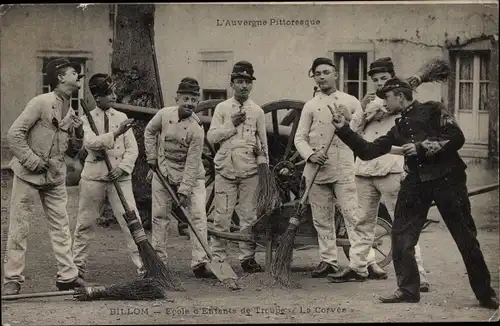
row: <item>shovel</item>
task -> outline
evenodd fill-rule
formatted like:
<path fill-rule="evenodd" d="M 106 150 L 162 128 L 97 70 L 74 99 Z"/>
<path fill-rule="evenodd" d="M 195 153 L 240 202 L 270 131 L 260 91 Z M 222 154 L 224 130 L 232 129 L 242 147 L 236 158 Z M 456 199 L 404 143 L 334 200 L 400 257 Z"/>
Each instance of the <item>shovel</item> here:
<path fill-rule="evenodd" d="M 155 173 L 165 189 L 166 189 L 172 198 L 176 207 L 175 214 L 171 214 L 180 222 L 187 223 L 198 240 L 210 261 L 207 264 L 210 269 L 219 280 L 233 290 L 239 290 L 240 288 L 235 281 L 238 277 L 237 276 L 231 267 L 227 262 L 218 262 L 213 259 L 213 256 L 208 247 L 207 243 L 203 241 L 203 239 L 199 231 L 195 227 L 188 213 L 184 207 L 180 205 L 180 202 L 177 195 L 172 187 L 160 172 L 155 168 Z M 182 216 L 177 216 L 178 214 Z"/>

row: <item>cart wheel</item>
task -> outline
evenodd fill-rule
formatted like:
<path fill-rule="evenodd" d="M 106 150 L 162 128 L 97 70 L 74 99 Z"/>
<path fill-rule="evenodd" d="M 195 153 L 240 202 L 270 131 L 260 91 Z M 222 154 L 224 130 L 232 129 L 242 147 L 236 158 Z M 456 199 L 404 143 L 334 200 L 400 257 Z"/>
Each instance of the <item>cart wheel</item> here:
<path fill-rule="evenodd" d="M 392 246 L 391 237 L 392 227 L 388 222 L 381 218 L 377 218 L 377 223 L 375 227 L 375 236 L 374 240 L 373 247 L 375 254 L 377 264 L 382 268 L 383 268 L 392 262 Z M 343 250 L 348 260 L 349 258 L 349 252 L 350 246 L 343 246 Z"/>

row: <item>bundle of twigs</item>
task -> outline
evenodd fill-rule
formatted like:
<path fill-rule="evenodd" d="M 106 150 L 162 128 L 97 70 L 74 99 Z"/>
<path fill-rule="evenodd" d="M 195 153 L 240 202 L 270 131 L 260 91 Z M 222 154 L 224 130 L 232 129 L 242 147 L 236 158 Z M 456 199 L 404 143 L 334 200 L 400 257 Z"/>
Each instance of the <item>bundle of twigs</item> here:
<path fill-rule="evenodd" d="M 423 83 L 434 82 L 444 82 L 450 75 L 452 70 L 450 64 L 445 60 L 441 58 L 432 58 L 423 63 L 423 64 L 417 72 L 417 73 L 407 79 L 407 80 L 414 90 Z"/>
<path fill-rule="evenodd" d="M 11 295 L 5 295 L 0 298 L 7 301 L 31 298 L 63 296 L 73 295 L 76 300 L 81 301 L 106 300 L 149 300 L 162 299 L 166 297 L 164 288 L 162 286 L 157 280 L 150 278 L 146 278 L 118 284 L 106 286 L 93 286 L 77 288 L 73 290 L 51 292 L 31 293 L 27 293 Z"/>
<path fill-rule="evenodd" d="M 124 215 L 125 220 L 137 246 L 146 271 L 145 278 L 152 278 L 156 280 L 166 289 L 176 291 L 185 291 L 181 283 L 172 271 L 166 267 L 157 253 L 148 240 L 145 232 L 138 218 L 133 214 L 128 214 L 127 211 Z"/>
<path fill-rule="evenodd" d="M 110 300 L 152 300 L 165 298 L 165 292 L 162 286 L 158 280 L 151 278 L 146 278 L 128 282 L 106 286 L 81 287 L 74 290 L 74 298 L 79 301 L 87 301 L 103 299 Z"/>
<path fill-rule="evenodd" d="M 269 167 L 266 154 L 257 147 L 254 151 L 257 158 L 258 182 L 258 188 L 254 195 L 256 199 L 257 216 L 260 217 L 270 213 L 280 204 L 279 189 L 274 176 Z"/>

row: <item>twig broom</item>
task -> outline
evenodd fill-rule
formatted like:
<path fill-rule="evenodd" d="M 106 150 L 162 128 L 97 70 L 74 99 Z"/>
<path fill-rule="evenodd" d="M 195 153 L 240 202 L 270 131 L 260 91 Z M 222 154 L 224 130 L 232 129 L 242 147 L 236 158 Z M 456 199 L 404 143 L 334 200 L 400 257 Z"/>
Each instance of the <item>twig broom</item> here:
<path fill-rule="evenodd" d="M 274 176 L 269 167 L 267 160 L 266 154 L 262 151 L 259 137 L 257 137 L 257 146 L 254 151 L 257 158 L 258 184 L 257 190 L 254 195 L 256 202 L 257 217 L 259 218 L 273 211 L 280 203 L 279 189 Z"/>
<path fill-rule="evenodd" d="M 52 292 L 32 293 L 27 293 L 12 295 L 5 295 L 1 297 L 1 300 L 9 301 L 30 298 L 63 296 L 72 295 L 78 301 L 111 300 L 152 300 L 165 298 L 165 292 L 161 285 L 157 280 L 149 278 L 123 283 L 121 283 L 108 286 L 93 286 L 77 288 L 73 290 Z"/>
<path fill-rule="evenodd" d="M 413 89 L 415 89 L 419 86 L 424 83 L 435 82 L 443 82 L 450 76 L 451 72 L 451 67 L 449 63 L 445 60 L 441 58 L 431 58 L 423 63 L 417 72 L 412 76 L 406 79 Z"/>

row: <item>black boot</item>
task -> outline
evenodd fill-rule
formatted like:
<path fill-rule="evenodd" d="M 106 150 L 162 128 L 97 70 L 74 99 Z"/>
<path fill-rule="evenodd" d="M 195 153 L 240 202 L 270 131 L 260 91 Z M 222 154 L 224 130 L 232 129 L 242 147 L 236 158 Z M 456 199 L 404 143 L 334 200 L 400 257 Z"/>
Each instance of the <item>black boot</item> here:
<path fill-rule="evenodd" d="M 59 291 L 63 291 L 70 290 L 81 287 L 85 287 L 86 285 L 85 281 L 82 278 L 78 277 L 76 279 L 70 282 L 62 282 L 56 281 L 56 287 L 57 287 Z"/>
<path fill-rule="evenodd" d="M 364 281 L 368 278 L 359 274 L 355 271 L 350 268 L 345 268 L 345 269 L 337 273 L 331 274 L 327 276 L 327 277 L 330 282 L 337 283 L 349 282 L 351 281 L 358 282 L 362 282 Z"/>
<path fill-rule="evenodd" d="M 380 267 L 375 263 L 367 267 L 368 271 L 368 278 L 371 279 L 379 279 L 377 280 L 387 279 L 388 277 L 386 272 Z"/>
<path fill-rule="evenodd" d="M 19 293 L 21 288 L 21 284 L 15 281 L 11 281 L 6 283 L 5 282 L 3 293 L 5 295 L 14 295 Z"/>
<path fill-rule="evenodd" d="M 192 270 L 196 278 L 208 278 L 212 279 L 216 278 L 214 274 L 210 271 L 207 268 L 205 262 L 194 267 L 193 268 Z"/>
<path fill-rule="evenodd" d="M 311 273 L 311 277 L 314 278 L 320 278 L 325 277 L 329 274 L 338 272 L 338 267 L 336 267 L 326 262 L 323 261 L 319 263 L 319 264 Z"/>
<path fill-rule="evenodd" d="M 254 258 L 251 258 L 241 262 L 241 266 L 244 272 L 249 273 L 258 273 L 263 271 L 261 266 L 256 262 Z"/>

